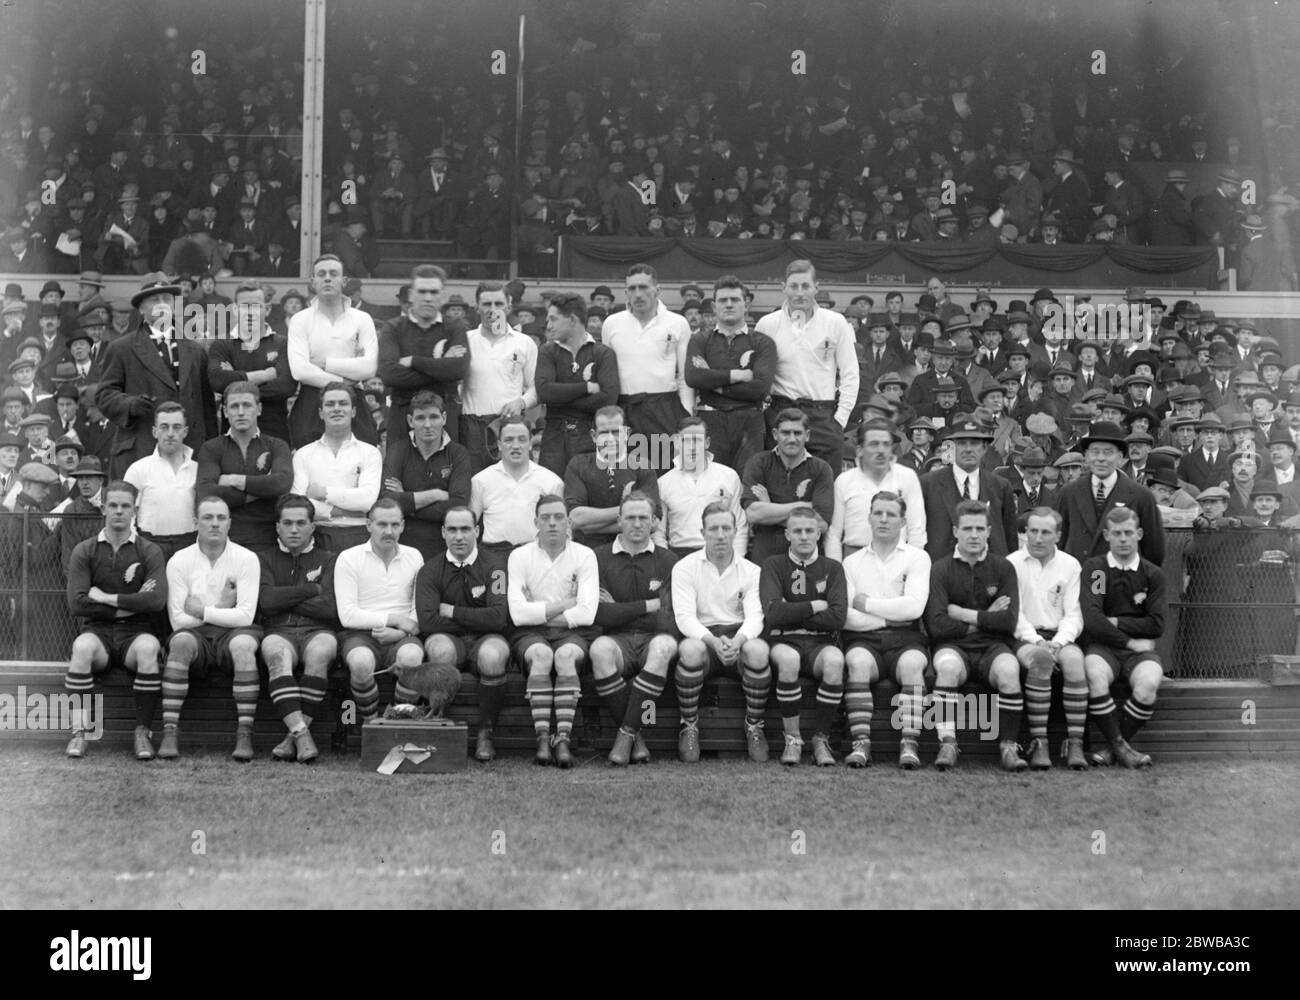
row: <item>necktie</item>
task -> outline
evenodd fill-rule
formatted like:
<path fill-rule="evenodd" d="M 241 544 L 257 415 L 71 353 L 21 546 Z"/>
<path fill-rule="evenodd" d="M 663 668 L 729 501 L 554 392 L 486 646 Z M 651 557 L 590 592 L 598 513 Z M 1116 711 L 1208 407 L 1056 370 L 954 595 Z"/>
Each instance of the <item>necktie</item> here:
<path fill-rule="evenodd" d="M 876 348 L 875 353 L 875 362 L 878 367 L 882 361 L 883 356 L 883 352 L 881 348 Z"/>
<path fill-rule="evenodd" d="M 971 500 L 970 477 L 966 476 L 963 482 L 962 496 L 963 500 Z"/>
<path fill-rule="evenodd" d="M 1104 504 L 1106 497 L 1106 493 L 1103 482 L 1099 479 L 1095 481 L 1096 486 L 1095 493 L 1095 497 L 1098 504 Z"/>
<path fill-rule="evenodd" d="M 1028 503 L 1031 508 L 1037 507 L 1038 503 L 1038 490 L 1031 490 L 1028 495 Z"/>

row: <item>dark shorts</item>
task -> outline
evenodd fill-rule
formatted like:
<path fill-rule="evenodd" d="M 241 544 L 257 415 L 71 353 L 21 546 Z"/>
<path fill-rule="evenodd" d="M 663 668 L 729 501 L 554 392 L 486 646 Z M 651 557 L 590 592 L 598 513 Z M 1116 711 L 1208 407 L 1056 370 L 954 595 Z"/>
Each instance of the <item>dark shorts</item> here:
<path fill-rule="evenodd" d="M 647 650 L 651 641 L 658 635 L 667 635 L 667 633 L 643 631 L 633 631 L 606 635 L 602 636 L 613 641 L 620 651 L 622 659 L 622 671 L 625 676 L 636 672 L 644 665 Z"/>
<path fill-rule="evenodd" d="M 190 635 L 196 639 L 197 653 L 190 667 L 190 676 L 202 678 L 211 670 L 216 670 L 229 674 L 233 673 L 233 663 L 230 652 L 230 643 L 237 637 L 245 635 L 252 637 L 258 647 L 263 636 L 263 630 L 256 626 L 230 629 L 208 624 L 191 629 L 176 630 L 168 644 L 181 635 Z"/>
<path fill-rule="evenodd" d="M 828 633 L 813 635 L 771 635 L 767 640 L 770 648 L 774 649 L 779 645 L 790 647 L 798 652 L 800 659 L 800 675 L 812 677 L 815 663 L 822 651 L 828 648 L 841 648 L 834 635 Z"/>
<path fill-rule="evenodd" d="M 732 665 L 725 665 L 712 647 L 706 645 L 707 657 L 705 668 L 705 678 L 718 674 L 739 680 L 741 678 L 742 666 L 739 658 Z M 714 636 L 733 638 L 740 628 L 739 624 L 732 626 L 711 626 L 710 631 Z"/>
<path fill-rule="evenodd" d="M 380 644 L 368 630 L 354 629 L 346 629 L 338 633 L 338 658 L 345 663 L 349 654 L 354 650 L 361 648 L 368 649 L 372 653 L 377 670 L 392 666 L 400 649 L 408 645 L 414 645 L 420 652 L 421 659 L 423 659 L 423 646 L 418 637 L 408 635 L 386 646 Z"/>
<path fill-rule="evenodd" d="M 842 646 L 846 653 L 855 648 L 862 648 L 870 652 L 879 667 L 881 679 L 891 679 L 898 683 L 897 665 L 901 655 L 910 650 L 917 650 L 928 660 L 928 648 L 924 637 L 918 629 L 898 628 L 884 628 L 869 632 L 841 632 Z"/>
<path fill-rule="evenodd" d="M 281 638 L 289 642 L 294 650 L 296 664 L 301 665 L 307 645 L 318 635 L 326 635 L 337 638 L 337 633 L 333 630 L 317 626 L 284 626 L 266 630 L 262 641 L 275 636 Z"/>
<path fill-rule="evenodd" d="M 138 626 L 130 626 L 111 624 L 104 624 L 96 627 L 86 628 L 85 633 L 96 637 L 100 642 L 107 653 L 108 659 L 106 665 L 97 671 L 101 673 L 115 668 L 119 668 L 134 672 L 125 662 L 125 657 L 131 646 L 140 636 L 145 635 L 152 637 L 152 633 Z"/>
<path fill-rule="evenodd" d="M 368 530 L 364 525 L 356 526 L 328 526 L 317 524 L 313 535 L 323 549 L 338 554 L 348 548 L 364 544 L 369 540 Z"/>
<path fill-rule="evenodd" d="M 827 461 L 836 475 L 844 468 L 846 447 L 845 431 L 835 418 L 836 404 L 832 401 L 796 401 L 774 395 L 765 415 L 770 441 L 774 443 L 778 415 L 785 408 L 793 407 L 802 410 L 809 419 L 809 436 L 806 449 L 813 455 Z"/>
<path fill-rule="evenodd" d="M 648 439 L 653 435 L 664 435 L 666 439 L 675 434 L 680 421 L 690 415 L 684 408 L 676 391 L 672 392 L 625 395 L 619 396 L 619 404 L 624 410 L 628 427 L 632 433 L 643 435 Z M 653 448 L 648 450 L 653 458 L 658 458 L 661 449 Z M 655 465 L 656 471 L 665 471 Z"/>
<path fill-rule="evenodd" d="M 512 651 L 515 659 L 521 666 L 526 666 L 526 652 L 532 646 L 539 643 L 544 644 L 555 650 L 567 644 L 577 646 L 581 651 L 582 658 L 586 660 L 590 641 L 594 636 L 595 629 L 574 629 L 542 626 L 517 632 L 511 644 Z"/>
<path fill-rule="evenodd" d="M 482 646 L 486 641 L 494 639 L 506 642 L 503 636 L 495 633 L 463 635 L 451 635 L 443 633 L 443 637 L 451 641 L 455 649 L 456 663 L 461 670 L 476 671 L 478 655 Z"/>
<path fill-rule="evenodd" d="M 944 643 L 934 647 L 934 655 L 945 649 L 951 649 L 960 654 L 967 668 L 969 679 L 974 679 L 990 687 L 990 675 L 993 662 L 1000 654 L 1014 655 L 1009 645 L 1003 642 L 964 644 Z"/>
<path fill-rule="evenodd" d="M 1101 657 L 1110 667 L 1115 679 L 1127 681 L 1136 665 L 1144 661 L 1152 661 L 1163 669 L 1163 665 L 1158 650 L 1140 652 L 1103 645 L 1094 644 L 1086 648 L 1084 655 Z"/>

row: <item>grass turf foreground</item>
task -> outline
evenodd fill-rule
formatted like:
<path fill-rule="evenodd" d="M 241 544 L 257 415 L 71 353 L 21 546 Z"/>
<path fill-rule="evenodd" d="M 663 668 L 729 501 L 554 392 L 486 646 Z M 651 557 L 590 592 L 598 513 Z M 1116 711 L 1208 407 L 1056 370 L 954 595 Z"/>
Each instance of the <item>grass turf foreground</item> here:
<path fill-rule="evenodd" d="M 0 906 L 7 908 L 434 907 L 1098 907 L 1102 908 L 1287 907 L 1300 898 L 1300 760 L 1159 763 L 1149 772 L 1104 771 L 1006 775 L 986 763 L 964 762 L 956 773 L 901 772 L 884 761 L 866 773 L 712 760 L 690 767 L 661 759 L 648 766 L 613 772 L 594 756 L 570 772 L 539 769 L 516 757 L 451 775 L 385 777 L 360 771 L 357 757 L 326 755 L 310 769 L 263 759 L 242 767 L 215 753 L 192 755 L 175 764 L 138 764 L 117 751 L 93 746 L 86 760 L 68 762 L 55 747 L 0 749 Z"/>

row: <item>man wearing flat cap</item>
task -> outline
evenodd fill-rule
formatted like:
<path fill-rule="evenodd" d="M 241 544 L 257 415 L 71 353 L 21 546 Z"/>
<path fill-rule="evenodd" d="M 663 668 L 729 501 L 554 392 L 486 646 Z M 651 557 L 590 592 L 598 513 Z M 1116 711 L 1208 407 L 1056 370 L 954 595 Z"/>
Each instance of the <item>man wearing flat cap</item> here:
<path fill-rule="evenodd" d="M 104 351 L 103 366 L 96 396 L 97 407 L 118 426 L 110 475 L 119 479 L 134 461 L 152 454 L 155 444 L 152 431 L 154 409 L 164 402 L 178 402 L 187 414 L 188 435 L 184 443 L 196 451 L 217 429 L 213 391 L 207 375 L 206 355 L 200 346 L 179 336 L 174 313 L 182 289 L 159 272 L 145 277 L 141 289 L 131 297 L 131 303 L 145 320 L 136 332 L 114 340 Z"/>
<path fill-rule="evenodd" d="M 147 273 L 150 256 L 149 224 L 147 218 L 138 212 L 140 197 L 134 185 L 127 185 L 117 199 L 117 208 L 108 218 L 100 238 L 96 258 L 102 268 L 109 273 L 143 275 Z"/>

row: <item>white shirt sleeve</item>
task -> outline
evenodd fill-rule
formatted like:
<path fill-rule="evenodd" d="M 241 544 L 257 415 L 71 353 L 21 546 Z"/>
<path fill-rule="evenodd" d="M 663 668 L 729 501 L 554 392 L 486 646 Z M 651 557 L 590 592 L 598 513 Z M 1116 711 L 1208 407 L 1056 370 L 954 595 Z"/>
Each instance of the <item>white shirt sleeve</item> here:
<path fill-rule="evenodd" d="M 860 377 L 857 358 L 854 343 L 855 339 L 846 319 L 839 317 L 839 325 L 841 330 L 836 349 L 836 356 L 839 381 L 838 388 L 839 395 L 835 418 L 842 428 L 846 427 L 858 396 Z"/>
<path fill-rule="evenodd" d="M 378 498 L 382 477 L 382 457 L 376 447 L 360 442 L 360 468 L 357 485 L 353 487 L 330 486 L 326 490 L 326 501 L 329 505 L 351 511 L 366 513 Z"/>
<path fill-rule="evenodd" d="M 180 552 L 167 561 L 166 573 L 168 592 L 168 610 L 170 622 L 174 630 L 199 628 L 205 621 L 184 611 L 184 604 L 189 595 L 188 561 L 181 558 Z"/>
<path fill-rule="evenodd" d="M 531 337 L 526 337 L 525 362 L 522 374 L 524 407 L 528 409 L 536 406 L 540 403 L 535 385 L 535 372 L 538 356 L 538 349 L 536 343 Z"/>
<path fill-rule="evenodd" d="M 355 314 L 358 319 L 358 344 L 359 354 L 351 357 L 327 357 L 325 364 L 327 370 L 347 379 L 361 381 L 375 376 L 377 371 L 378 349 L 377 335 L 372 317 L 362 310 L 348 309 L 348 315 Z"/>
<path fill-rule="evenodd" d="M 260 583 L 260 563 L 250 551 L 231 553 L 236 589 L 236 605 L 231 608 L 220 608 L 210 605 L 204 608 L 203 623 L 216 625 L 225 628 L 244 628 L 252 625 L 255 615 Z"/>
<path fill-rule="evenodd" d="M 388 619 L 384 612 L 364 610 L 360 604 L 361 580 L 359 574 L 360 560 L 349 557 L 349 552 L 344 551 L 336 560 L 334 575 L 335 596 L 340 623 L 346 628 L 367 630 L 385 627 Z"/>
<path fill-rule="evenodd" d="M 743 636 L 745 640 L 758 638 L 763 633 L 764 619 L 759 585 L 760 573 L 756 565 L 749 563 L 749 578 L 746 582 L 746 589 L 743 596 L 744 619 L 736 636 Z"/>
<path fill-rule="evenodd" d="M 708 631 L 699 620 L 698 615 L 696 588 L 687 557 L 675 563 L 672 572 L 672 603 L 676 625 L 684 638 L 700 639 Z M 694 560 L 689 560 L 693 564 Z"/>
<path fill-rule="evenodd" d="M 545 602 L 534 601 L 529 598 L 525 583 L 527 575 L 528 549 L 520 547 L 512 550 L 508 558 L 507 587 L 507 601 L 511 619 L 515 626 L 544 625 L 546 621 L 545 616 Z"/>
<path fill-rule="evenodd" d="M 577 605 L 563 613 L 563 617 L 571 628 L 576 628 L 593 625 L 599 601 L 599 584 L 598 565 L 593 551 L 588 547 L 570 543 L 576 547 L 579 553 L 577 569 L 578 581 Z"/>
<path fill-rule="evenodd" d="M 332 382 L 337 380 L 337 376 L 314 363 L 310 356 L 310 316 L 307 310 L 302 310 L 290 319 L 287 335 L 287 353 L 291 375 L 300 383 L 318 388 L 322 388 Z"/>
<path fill-rule="evenodd" d="M 844 473 L 835 478 L 833 489 L 833 512 L 831 522 L 826 537 L 825 554 L 828 558 L 843 561 L 843 550 L 842 541 L 845 528 L 845 512 L 846 506 Z M 854 595 L 850 594 L 850 602 Z"/>
<path fill-rule="evenodd" d="M 895 470 L 901 477 L 901 493 L 907 506 L 906 524 L 907 544 L 922 550 L 927 543 L 927 519 L 923 495 L 918 476 L 914 471 L 906 467 L 896 465 Z"/>
<path fill-rule="evenodd" d="M 1064 613 L 1060 621 L 1054 641 L 1064 644 L 1076 642 L 1083 630 L 1083 621 L 1080 592 L 1082 567 L 1078 566 L 1064 583 L 1062 597 Z"/>

